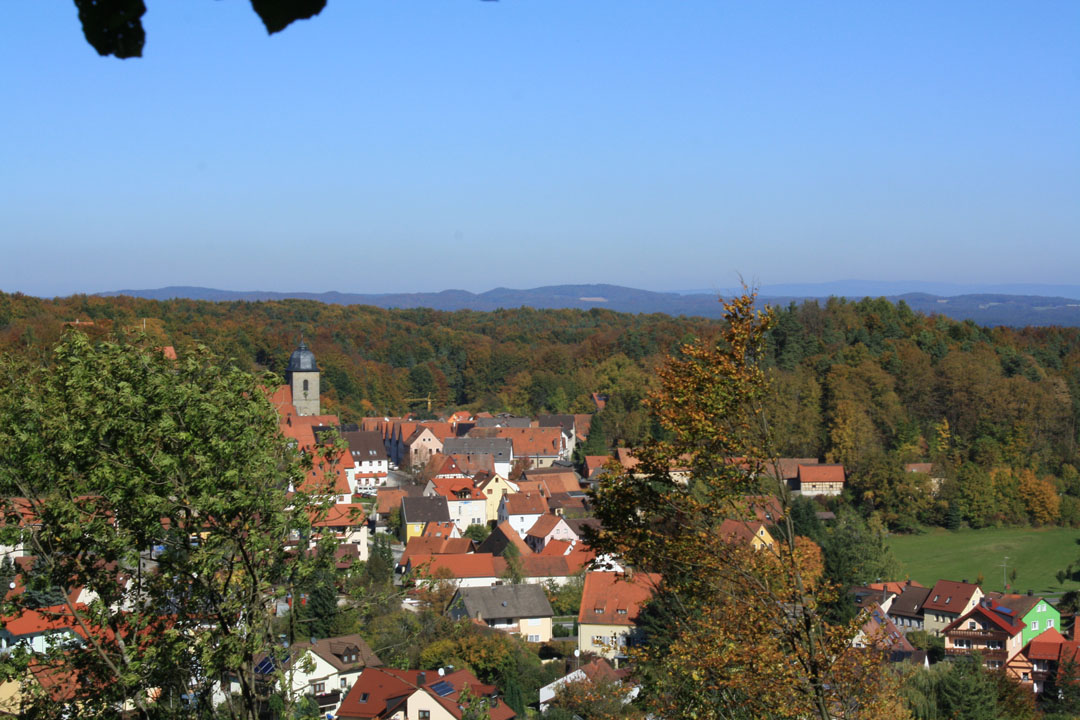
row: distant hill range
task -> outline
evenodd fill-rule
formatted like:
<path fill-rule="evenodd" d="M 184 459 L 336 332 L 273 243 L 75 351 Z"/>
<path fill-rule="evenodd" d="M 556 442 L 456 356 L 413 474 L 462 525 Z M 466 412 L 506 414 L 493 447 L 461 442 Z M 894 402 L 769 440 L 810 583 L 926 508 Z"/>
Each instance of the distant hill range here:
<path fill-rule="evenodd" d="M 178 286 L 147 290 L 123 290 L 98 294 L 102 296 L 124 295 L 157 300 L 180 298 L 214 301 L 257 301 L 291 299 L 306 299 L 330 304 L 369 305 L 385 308 L 429 308 L 448 311 L 465 310 L 488 311 L 526 306 L 541 309 L 572 308 L 576 309 L 605 308 L 620 312 L 719 317 L 723 312 L 716 296 L 734 294 L 736 290 L 697 291 L 684 293 L 656 292 L 603 284 L 549 286 L 531 289 L 498 288 L 478 294 L 462 290 L 447 290 L 435 293 L 374 294 L 247 291 L 235 291 Z M 1080 286 L 999 286 L 1015 292 L 984 292 L 964 294 L 937 294 L 929 292 L 881 293 L 897 283 L 862 283 L 845 281 L 834 283 L 765 286 L 760 293 L 760 302 L 777 305 L 835 296 L 856 299 L 867 297 L 885 297 L 892 302 L 904 301 L 914 310 L 928 314 L 939 314 L 988 326 L 1080 326 Z M 924 283 L 925 288 L 945 290 L 963 287 Z M 1054 290 L 1061 296 L 1048 296 L 1024 291 Z M 919 284 L 905 283 L 906 290 Z"/>

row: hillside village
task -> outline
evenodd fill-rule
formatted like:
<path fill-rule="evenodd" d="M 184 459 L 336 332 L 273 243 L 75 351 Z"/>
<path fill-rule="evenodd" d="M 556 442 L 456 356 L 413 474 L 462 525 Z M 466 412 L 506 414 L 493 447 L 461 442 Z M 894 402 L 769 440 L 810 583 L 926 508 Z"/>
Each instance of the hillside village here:
<path fill-rule="evenodd" d="M 482 681 L 469 667 L 389 667 L 360 632 L 292 642 L 287 692 L 310 699 L 321 717 L 410 720 L 464 718 L 476 697 L 490 718 L 503 720 L 550 710 L 560 695 L 578 684 L 617 687 L 628 704 L 637 693 L 627 674 L 628 648 L 642 641 L 641 612 L 662 582 L 659 575 L 636 571 L 616 557 L 597 555 L 588 540 L 600 523 L 592 514 L 590 493 L 607 473 L 635 474 L 639 460 L 624 447 L 609 455 L 584 455 L 577 449 L 588 440 L 591 414 L 522 416 L 454 411 L 436 419 L 368 416 L 351 425 L 321 411 L 319 367 L 314 352 L 302 342 L 290 358 L 284 385 L 266 390 L 284 439 L 314 460 L 299 489 L 328 493 L 329 511 L 315 519 L 312 538 L 292 538 L 298 549 L 314 551 L 319 538 L 335 538 L 336 605 L 347 607 L 350 572 L 389 550 L 400 606 L 411 612 L 435 608 L 448 619 L 479 632 L 515 635 L 550 668 L 553 678 L 530 697 L 509 699 L 506 688 Z M 999 670 L 1035 696 L 1080 660 L 1080 645 L 1051 600 L 1036 595 L 995 593 L 965 579 L 942 578 L 930 588 L 900 577 L 846 589 L 863 626 L 851 646 L 883 650 L 892 662 L 925 666 L 976 653 L 985 667 Z M 95 600 L 83 588 L 66 588 L 67 601 L 3 618 L 0 646 L 5 654 L 20 648 L 42 653 L 61 644 L 90 642 L 92 633 L 71 614 Z M 786 509 L 777 494 L 748 495 L 719 530 L 726 542 L 762 553 L 773 552 Z M 847 478 L 844 465 L 821 463 L 818 458 L 783 458 L 766 469 L 767 479 L 793 496 L 826 500 L 841 495 Z M 18 713 L 22 695 L 43 690 L 61 703 L 78 677 L 39 670 L 0 687 L 0 712 Z M 8 600 L 25 590 L 21 579 L 36 561 L 24 544 L 0 548 L 16 570 L 7 592 Z M 277 666 L 268 655 L 254 670 L 270 684 Z M 933 464 L 914 463 L 904 469 L 938 482 Z M 932 636 L 942 652 L 917 648 L 910 638 Z M 237 689 L 225 677 L 215 692 L 219 703 Z M 823 501 L 815 515 L 824 524 L 836 518 Z M 298 610 L 292 601 L 276 611 L 283 616 Z M 23 520 L 28 529 L 37 521 L 28 507 Z M 687 472 L 674 467 L 672 475 L 686 483 Z"/>

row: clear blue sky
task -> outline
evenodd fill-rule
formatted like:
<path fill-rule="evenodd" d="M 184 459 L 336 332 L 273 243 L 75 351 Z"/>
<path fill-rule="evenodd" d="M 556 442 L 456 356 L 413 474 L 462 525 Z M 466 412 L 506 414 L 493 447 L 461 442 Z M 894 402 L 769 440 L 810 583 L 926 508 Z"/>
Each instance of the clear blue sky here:
<path fill-rule="evenodd" d="M 6 3 L 0 68 L 0 289 L 46 295 L 183 284 L 233 289 L 375 292 L 523 287 L 570 282 L 607 282 L 651 289 L 730 287 L 739 273 L 767 284 L 852 279 L 1080 283 L 1080 2 L 725 2 L 705 0 L 330 0 L 322 14 L 270 37 L 244 0 L 149 0 L 143 59 L 100 58 L 83 39 L 72 2 L 60 0 Z"/>

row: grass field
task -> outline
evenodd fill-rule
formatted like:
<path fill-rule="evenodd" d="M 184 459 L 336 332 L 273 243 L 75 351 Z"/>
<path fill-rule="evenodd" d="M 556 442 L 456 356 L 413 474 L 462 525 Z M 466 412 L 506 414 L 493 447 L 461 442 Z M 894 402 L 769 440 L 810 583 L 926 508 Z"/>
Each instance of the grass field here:
<path fill-rule="evenodd" d="M 1002 562 L 1008 556 L 1008 575 L 1014 569 L 1018 572 L 1012 591 L 1025 592 L 1029 589 L 1041 594 L 1054 593 L 1080 588 L 1080 582 L 1068 580 L 1062 585 L 1054 578 L 1057 572 L 1080 559 L 1080 529 L 1055 528 L 1029 529 L 1020 528 L 949 531 L 936 529 L 921 535 L 900 535 L 888 537 L 887 543 L 901 564 L 904 572 L 912 579 L 930 587 L 939 579 L 976 581 L 981 572 L 984 579 L 983 590 L 1002 590 Z"/>

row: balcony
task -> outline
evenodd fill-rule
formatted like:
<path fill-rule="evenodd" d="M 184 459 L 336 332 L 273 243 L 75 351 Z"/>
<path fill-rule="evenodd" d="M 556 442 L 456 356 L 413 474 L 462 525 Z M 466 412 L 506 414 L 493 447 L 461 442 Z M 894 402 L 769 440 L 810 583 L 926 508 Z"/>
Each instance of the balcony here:
<path fill-rule="evenodd" d="M 984 643 L 988 641 L 999 641 L 1003 644 L 1008 641 L 1009 637 L 1008 633 L 998 630 L 975 630 L 953 629 L 946 633 L 947 637 L 954 639 L 967 639 Z"/>

